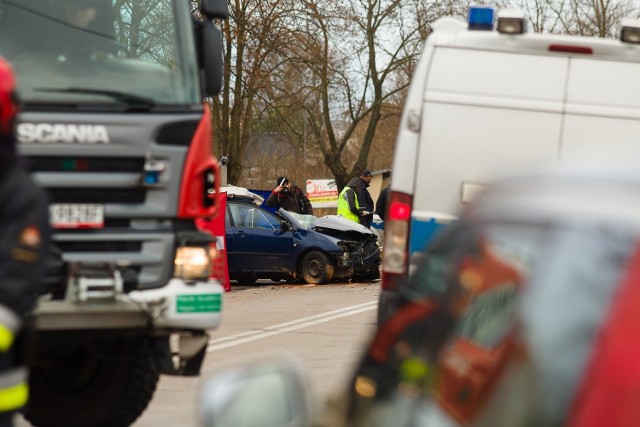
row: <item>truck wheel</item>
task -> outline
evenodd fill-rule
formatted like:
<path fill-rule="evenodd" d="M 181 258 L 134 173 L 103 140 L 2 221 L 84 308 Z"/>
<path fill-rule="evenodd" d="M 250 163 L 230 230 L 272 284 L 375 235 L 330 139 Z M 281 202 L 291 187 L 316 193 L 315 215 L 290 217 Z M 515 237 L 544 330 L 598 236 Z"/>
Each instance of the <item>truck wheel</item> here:
<path fill-rule="evenodd" d="M 48 360 L 46 365 L 33 367 L 30 374 L 30 399 L 24 414 L 25 418 L 34 425 L 39 427 L 86 426 L 129 426 L 135 421 L 148 405 L 155 390 L 159 377 L 159 371 L 150 341 L 139 339 L 114 339 L 77 347 L 74 351 Z"/>
<path fill-rule="evenodd" d="M 327 256 L 323 253 L 319 251 L 312 251 L 305 255 L 302 261 L 301 268 L 302 275 L 307 284 L 323 284 L 332 280 L 334 272 L 334 267 Z"/>

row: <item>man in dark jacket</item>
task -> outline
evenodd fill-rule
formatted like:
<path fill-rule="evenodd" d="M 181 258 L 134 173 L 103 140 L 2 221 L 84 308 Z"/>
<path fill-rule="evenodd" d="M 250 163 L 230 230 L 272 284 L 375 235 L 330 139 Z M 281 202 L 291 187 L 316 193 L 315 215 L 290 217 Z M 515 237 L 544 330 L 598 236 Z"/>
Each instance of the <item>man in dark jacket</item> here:
<path fill-rule="evenodd" d="M 24 316 L 34 307 L 43 272 L 48 248 L 49 234 L 48 201 L 43 191 L 35 185 L 27 171 L 21 166 L 16 155 L 14 124 L 18 108 L 14 92 L 15 88 L 15 79 L 11 67 L 4 59 L 0 58 L 0 427 L 12 426 L 14 414 L 28 401 L 27 370 L 23 363 L 24 351 L 19 338 L 23 329 Z"/>
<path fill-rule="evenodd" d="M 301 214 L 313 215 L 312 205 L 302 190 L 296 185 L 290 183 L 287 177 L 282 176 L 277 178 L 277 186 L 268 197 L 266 201 L 266 206 L 278 209 L 282 208 L 285 210 Z"/>
<path fill-rule="evenodd" d="M 388 186 L 381 191 L 377 200 L 376 205 L 375 213 L 378 214 L 382 221 L 385 221 L 385 217 L 386 213 L 388 197 L 389 197 L 390 187 Z"/>
<path fill-rule="evenodd" d="M 366 227 L 370 227 L 373 218 L 374 206 L 373 200 L 368 190 L 372 177 L 370 169 L 364 169 L 359 176 L 351 179 L 340 194 L 338 204 L 338 214 L 354 220 L 356 216 L 359 223 Z M 344 211 L 343 204 L 340 203 L 340 197 L 345 200 L 351 215 L 345 214 L 340 211 Z"/>

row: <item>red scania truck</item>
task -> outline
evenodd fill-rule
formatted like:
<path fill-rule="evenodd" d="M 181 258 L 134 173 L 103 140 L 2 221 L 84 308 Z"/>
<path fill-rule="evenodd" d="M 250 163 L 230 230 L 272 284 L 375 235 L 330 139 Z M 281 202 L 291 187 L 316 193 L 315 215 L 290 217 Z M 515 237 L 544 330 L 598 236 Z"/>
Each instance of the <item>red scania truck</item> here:
<path fill-rule="evenodd" d="M 0 0 L 0 54 L 11 62 L 16 72 L 22 109 L 17 129 L 21 155 L 36 180 L 49 193 L 51 224 L 54 230 L 51 262 L 32 320 L 30 363 L 30 401 L 24 416 L 36 426 L 129 426 L 144 411 L 153 394 L 160 374 L 197 375 L 206 353 L 209 332 L 220 324 L 223 287 L 210 277 L 213 237 L 196 229 L 195 219 L 217 215 L 218 162 L 211 153 L 211 116 L 204 99 L 220 92 L 222 81 L 222 36 L 214 20 L 228 17 L 227 0 Z"/>

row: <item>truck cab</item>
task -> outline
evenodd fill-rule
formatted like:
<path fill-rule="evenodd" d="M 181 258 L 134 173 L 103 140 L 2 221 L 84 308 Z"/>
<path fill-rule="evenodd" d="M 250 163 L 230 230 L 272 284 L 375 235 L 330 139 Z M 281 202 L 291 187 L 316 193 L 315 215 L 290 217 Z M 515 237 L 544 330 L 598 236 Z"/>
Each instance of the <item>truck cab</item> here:
<path fill-rule="evenodd" d="M 222 71 L 222 36 L 213 19 L 225 19 L 228 14 L 226 0 L 179 1 L 163 0 L 152 2 L 102 0 L 0 1 L 0 53 L 15 67 L 22 110 L 16 127 L 20 155 L 50 199 L 50 221 L 54 232 L 50 268 L 32 317 L 31 396 L 25 417 L 35 425 L 130 425 L 150 401 L 160 374 L 197 375 L 204 360 L 209 333 L 220 325 L 223 288 L 210 274 L 213 236 L 196 228 L 196 219 L 222 217 L 216 202 L 220 173 L 212 149 L 210 108 L 202 99 L 220 92 Z M 191 2 L 199 7 L 195 15 L 190 8 Z"/>

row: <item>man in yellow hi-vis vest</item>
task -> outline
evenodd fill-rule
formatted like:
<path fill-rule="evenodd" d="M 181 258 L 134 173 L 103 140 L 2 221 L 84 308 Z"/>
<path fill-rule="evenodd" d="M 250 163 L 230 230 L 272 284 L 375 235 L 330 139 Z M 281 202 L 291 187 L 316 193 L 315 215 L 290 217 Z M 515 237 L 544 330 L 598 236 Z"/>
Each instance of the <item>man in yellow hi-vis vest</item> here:
<path fill-rule="evenodd" d="M 338 205 L 337 214 L 345 218 L 353 221 L 359 224 L 359 206 L 355 194 L 354 190 L 347 186 L 345 186 L 338 198 Z M 354 210 L 352 211 L 350 207 L 349 198 L 353 201 Z M 349 197 L 347 193 L 351 194 Z"/>
<path fill-rule="evenodd" d="M 338 207 L 337 214 L 367 227 L 370 227 L 373 215 L 373 201 L 367 188 L 372 178 L 372 174 L 368 169 L 364 169 L 358 177 L 351 179 L 341 192 L 338 198 Z"/>
<path fill-rule="evenodd" d="M 26 169 L 22 167 L 16 154 L 14 124 L 18 107 L 14 93 L 15 79 L 11 67 L 4 59 L 0 58 L 0 427 L 12 426 L 15 412 L 27 403 L 28 395 L 27 368 L 23 365 L 24 351 L 21 337 L 24 316 L 33 308 L 41 281 L 48 249 L 49 235 L 48 199 L 43 191 L 35 185 Z"/>

